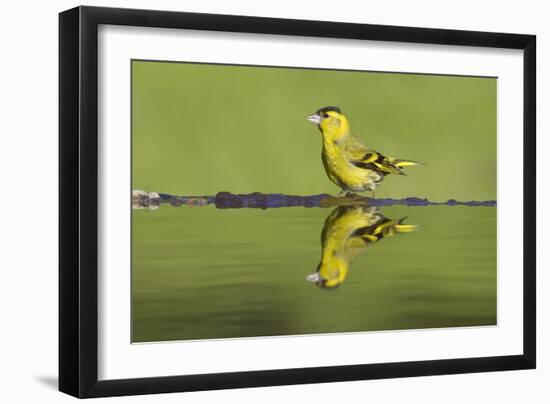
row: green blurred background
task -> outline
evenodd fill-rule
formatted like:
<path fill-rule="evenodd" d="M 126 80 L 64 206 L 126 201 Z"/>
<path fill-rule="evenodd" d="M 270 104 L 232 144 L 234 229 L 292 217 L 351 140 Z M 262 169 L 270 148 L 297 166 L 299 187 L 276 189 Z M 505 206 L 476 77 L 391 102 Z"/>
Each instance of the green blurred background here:
<path fill-rule="evenodd" d="M 437 206 L 423 207 L 391 207 L 383 210 L 389 218 L 409 217 L 406 222 L 420 226 L 417 231 L 378 242 L 354 261 L 345 284 L 335 291 L 323 291 L 303 279 L 317 267 L 321 251 L 320 234 L 331 208 L 229 209 L 163 206 L 156 211 L 134 210 L 132 214 L 132 342 L 442 327 L 496 325 L 496 209 L 492 207 Z M 376 197 L 427 197 L 432 200 L 496 199 L 496 79 L 438 76 L 133 61 L 132 66 L 133 188 L 182 195 L 211 195 L 220 191 L 300 194 L 336 193 L 340 190 L 327 179 L 321 161 L 321 134 L 305 117 L 322 106 L 337 105 L 350 117 L 354 132 L 370 147 L 391 156 L 426 162 L 426 166 L 408 168 L 408 176 L 389 176 L 377 190 Z"/>
<path fill-rule="evenodd" d="M 367 145 L 387 155 L 425 162 L 426 166 L 408 168 L 408 176 L 389 176 L 377 190 L 376 197 L 396 197 L 415 196 L 438 200 L 496 199 L 496 78 L 484 78 L 280 68 L 132 61 L 132 91 L 133 188 L 183 195 L 203 195 L 226 191 L 237 193 L 255 192 L 299 194 L 336 193 L 340 190 L 326 178 L 321 161 L 321 134 L 305 117 L 319 108 L 328 105 L 338 106 L 350 117 L 353 130 Z"/>

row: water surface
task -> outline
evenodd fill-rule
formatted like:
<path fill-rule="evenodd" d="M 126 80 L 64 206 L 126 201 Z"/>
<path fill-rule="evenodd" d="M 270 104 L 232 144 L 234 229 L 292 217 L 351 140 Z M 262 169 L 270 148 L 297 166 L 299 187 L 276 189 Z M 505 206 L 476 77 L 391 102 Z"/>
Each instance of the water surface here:
<path fill-rule="evenodd" d="M 369 246 L 353 260 L 346 280 L 336 290 L 324 290 L 304 278 L 316 270 L 321 255 L 321 230 L 334 208 L 218 209 L 211 205 L 199 207 L 179 207 L 163 206 L 155 211 L 133 210 L 132 293 L 133 325 L 133 342 L 287 335 L 489 325 L 496 325 L 496 207 L 440 206 L 418 207 L 395 206 L 383 208 L 383 215 L 393 220 L 407 216 L 406 223 L 418 225 L 417 231 L 385 238 Z"/>

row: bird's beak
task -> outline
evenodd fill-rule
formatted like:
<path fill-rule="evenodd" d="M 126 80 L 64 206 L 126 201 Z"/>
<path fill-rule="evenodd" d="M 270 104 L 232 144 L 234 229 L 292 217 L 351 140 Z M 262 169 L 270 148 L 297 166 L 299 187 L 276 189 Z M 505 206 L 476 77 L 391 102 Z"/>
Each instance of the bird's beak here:
<path fill-rule="evenodd" d="M 313 272 L 315 273 L 312 273 L 307 276 L 306 276 L 305 280 L 311 282 L 316 283 L 320 280 L 320 276 L 318 272 Z"/>
<path fill-rule="evenodd" d="M 321 118 L 316 112 L 315 114 L 309 115 L 307 118 L 307 120 L 311 122 L 316 124 L 320 124 L 321 120 Z"/>

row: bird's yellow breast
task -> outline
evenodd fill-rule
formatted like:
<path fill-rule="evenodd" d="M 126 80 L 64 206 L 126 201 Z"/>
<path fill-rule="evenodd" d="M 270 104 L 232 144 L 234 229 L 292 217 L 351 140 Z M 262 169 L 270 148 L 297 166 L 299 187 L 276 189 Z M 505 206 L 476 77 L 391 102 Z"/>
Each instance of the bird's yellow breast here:
<path fill-rule="evenodd" d="M 343 147 L 336 142 L 324 141 L 323 147 L 322 158 L 323 164 L 328 177 L 335 184 L 343 189 L 356 192 L 360 192 L 371 189 L 374 182 L 379 179 L 379 175 L 373 171 L 357 167 L 350 162 Z"/>

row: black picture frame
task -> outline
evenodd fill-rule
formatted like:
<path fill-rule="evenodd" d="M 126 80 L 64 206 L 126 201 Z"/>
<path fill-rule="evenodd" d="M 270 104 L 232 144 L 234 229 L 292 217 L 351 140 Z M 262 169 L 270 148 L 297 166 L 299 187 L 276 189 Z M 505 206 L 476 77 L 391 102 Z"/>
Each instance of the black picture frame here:
<path fill-rule="evenodd" d="M 79 398 L 283 385 L 494 371 L 536 368 L 536 247 L 535 170 L 536 36 L 528 35 L 329 22 L 144 10 L 85 7 L 77 7 L 59 14 L 59 24 L 59 240 L 59 390 Z M 523 133 L 524 205 L 523 252 L 523 355 L 474 358 L 271 370 L 98 381 L 98 87 L 98 28 L 99 24 L 187 29 L 383 41 L 519 49 L 524 51 Z"/>

